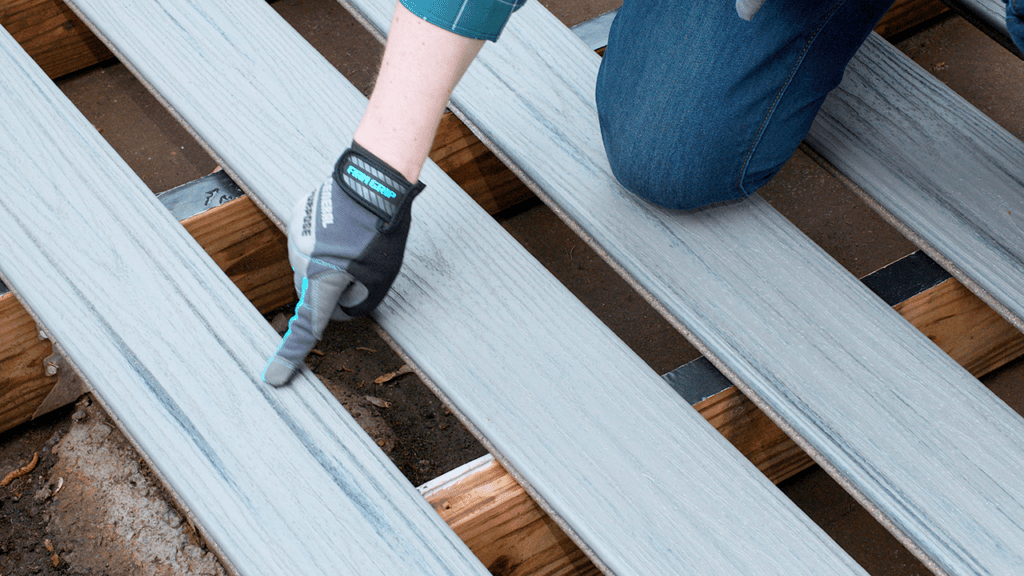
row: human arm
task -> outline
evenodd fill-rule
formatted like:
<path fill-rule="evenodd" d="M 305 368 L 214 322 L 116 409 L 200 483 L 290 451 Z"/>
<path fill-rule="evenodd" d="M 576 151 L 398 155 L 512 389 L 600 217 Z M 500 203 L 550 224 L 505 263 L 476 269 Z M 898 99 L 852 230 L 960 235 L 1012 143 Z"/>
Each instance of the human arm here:
<path fill-rule="evenodd" d="M 364 116 L 354 136 L 352 147 L 341 156 L 333 174 L 319 188 L 301 200 L 289 223 L 289 254 L 300 299 L 286 335 L 262 374 L 265 381 L 276 386 L 287 384 L 302 365 L 306 355 L 318 341 L 330 319 L 344 320 L 369 313 L 384 298 L 399 270 L 411 221 L 411 202 L 423 187 L 417 182 L 450 94 L 484 43 L 484 39 L 464 36 L 429 23 L 398 3 L 376 84 Z"/>

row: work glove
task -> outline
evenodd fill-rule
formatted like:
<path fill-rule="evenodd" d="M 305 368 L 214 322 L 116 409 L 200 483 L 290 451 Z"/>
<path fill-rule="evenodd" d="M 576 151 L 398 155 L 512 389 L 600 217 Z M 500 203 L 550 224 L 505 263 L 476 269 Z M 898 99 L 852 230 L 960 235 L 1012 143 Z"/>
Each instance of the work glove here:
<path fill-rule="evenodd" d="M 424 187 L 422 183 L 411 184 L 397 171 L 353 141 L 352 147 L 337 160 L 333 175 L 307 197 L 301 200 L 290 220 L 288 230 L 288 250 L 297 290 L 300 299 L 283 340 L 263 371 L 263 380 L 274 386 L 284 386 L 303 365 L 305 357 L 322 336 L 329 320 L 346 320 L 370 313 L 384 298 L 400 269 L 411 220 L 411 202 Z"/>

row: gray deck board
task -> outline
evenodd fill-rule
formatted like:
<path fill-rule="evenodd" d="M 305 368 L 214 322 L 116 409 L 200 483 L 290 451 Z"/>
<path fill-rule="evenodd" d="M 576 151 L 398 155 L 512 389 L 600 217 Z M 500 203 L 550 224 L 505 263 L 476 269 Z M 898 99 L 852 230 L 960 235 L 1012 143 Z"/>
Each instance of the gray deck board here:
<path fill-rule="evenodd" d="M 1024 144 L 878 36 L 871 36 L 847 70 L 843 82 L 826 101 L 807 138 L 807 143 L 843 173 L 888 219 L 1019 329 L 1024 329 Z"/>
<path fill-rule="evenodd" d="M 286 390 L 274 390 L 262 382 L 259 373 L 280 337 L 123 161 L 6 32 L 0 31 L 0 210 L 0 269 L 13 290 L 63 349 L 103 403 L 198 522 L 220 554 L 241 575 L 337 574 L 340 566 L 360 574 L 488 574 L 485 569 L 316 378 L 307 372 Z"/>
<path fill-rule="evenodd" d="M 1024 566 L 1024 496 L 1019 489 L 1024 463 L 1024 421 L 759 198 L 690 214 L 661 210 L 636 199 L 616 185 L 604 156 L 593 95 L 599 58 L 536 3 L 529 3 L 513 16 L 500 41 L 486 47 L 452 96 L 453 107 L 544 198 L 631 279 L 676 326 L 689 334 L 716 365 L 808 449 L 815 458 L 934 570 L 957 574 L 1008 574 Z M 371 24 L 384 31 L 389 24 L 389 0 L 351 0 Z"/>
<path fill-rule="evenodd" d="M 691 408 L 430 162 L 422 175 L 428 186 L 413 207 L 414 222 L 403 272 L 376 316 L 395 342 L 483 440 L 604 569 L 617 574 L 863 574 L 857 566 Z M 262 1 L 152 2 L 144 12 L 107 0 L 77 0 L 76 8 L 205 142 L 244 187 L 284 220 L 294 201 L 320 182 L 354 130 L 366 100 Z M 235 88 L 228 93 L 203 89 L 207 76 Z"/>

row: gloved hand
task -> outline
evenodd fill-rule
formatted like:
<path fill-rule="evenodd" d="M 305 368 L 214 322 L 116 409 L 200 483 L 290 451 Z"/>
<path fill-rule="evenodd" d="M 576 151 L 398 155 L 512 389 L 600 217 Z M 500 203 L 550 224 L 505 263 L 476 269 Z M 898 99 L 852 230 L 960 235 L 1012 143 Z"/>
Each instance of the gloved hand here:
<path fill-rule="evenodd" d="M 411 220 L 411 202 L 424 187 L 422 183 L 411 184 L 397 171 L 353 141 L 352 147 L 339 158 L 332 177 L 300 202 L 289 223 L 288 234 L 289 257 L 300 299 L 283 340 L 264 370 L 263 379 L 273 386 L 284 386 L 301 367 L 307 354 L 321 337 L 329 319 L 345 320 L 370 313 L 386 295 L 400 269 Z"/>

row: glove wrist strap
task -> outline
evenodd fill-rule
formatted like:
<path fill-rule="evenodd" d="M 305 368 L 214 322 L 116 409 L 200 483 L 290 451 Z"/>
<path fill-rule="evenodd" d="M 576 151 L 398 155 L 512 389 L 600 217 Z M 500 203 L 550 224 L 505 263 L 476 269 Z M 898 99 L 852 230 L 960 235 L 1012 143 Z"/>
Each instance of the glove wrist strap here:
<path fill-rule="evenodd" d="M 351 147 L 339 159 L 335 166 L 334 179 L 341 189 L 359 204 L 381 219 L 377 229 L 386 234 L 398 220 L 403 211 L 407 211 L 413 199 L 425 186 L 421 183 L 411 184 L 396 170 L 354 141 Z"/>

